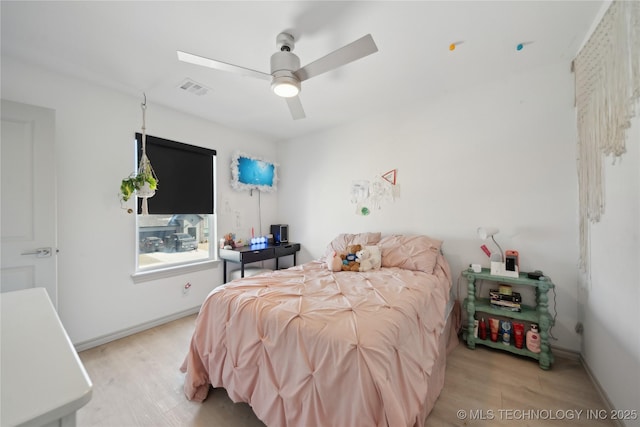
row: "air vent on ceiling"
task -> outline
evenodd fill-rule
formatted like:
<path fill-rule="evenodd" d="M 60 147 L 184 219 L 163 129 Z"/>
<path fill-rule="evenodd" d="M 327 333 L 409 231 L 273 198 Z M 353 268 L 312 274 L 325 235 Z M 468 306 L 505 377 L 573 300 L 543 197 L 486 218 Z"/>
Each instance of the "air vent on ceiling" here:
<path fill-rule="evenodd" d="M 210 89 L 201 84 L 194 81 L 188 78 L 186 78 L 179 86 L 180 89 L 198 96 L 202 96 L 208 93 Z"/>

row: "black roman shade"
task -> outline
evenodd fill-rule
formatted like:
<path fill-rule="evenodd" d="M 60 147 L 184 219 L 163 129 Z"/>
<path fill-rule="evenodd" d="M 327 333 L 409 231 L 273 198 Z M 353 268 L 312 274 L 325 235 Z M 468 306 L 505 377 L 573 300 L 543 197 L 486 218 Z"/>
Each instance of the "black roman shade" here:
<path fill-rule="evenodd" d="M 146 152 L 156 175 L 158 179 L 158 189 L 153 197 L 148 199 L 148 208 L 149 214 L 214 214 L 214 162 L 217 151 L 152 136 L 146 135 Z M 142 154 L 142 137 L 141 133 L 135 133 L 139 160 Z M 138 199 L 138 213 L 141 213 L 141 199 Z"/>

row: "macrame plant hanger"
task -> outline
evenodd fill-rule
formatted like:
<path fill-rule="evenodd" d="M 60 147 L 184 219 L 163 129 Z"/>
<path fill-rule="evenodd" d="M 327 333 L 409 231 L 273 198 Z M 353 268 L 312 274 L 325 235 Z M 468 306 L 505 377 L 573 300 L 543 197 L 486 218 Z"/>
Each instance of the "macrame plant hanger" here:
<path fill-rule="evenodd" d="M 137 176 L 144 178 L 144 183 L 136 192 L 138 197 L 142 198 L 142 215 L 148 215 L 148 198 L 155 196 L 155 190 L 158 180 L 147 156 L 146 151 L 146 94 L 144 94 L 144 101 L 141 105 L 142 111 L 142 139 L 141 143 L 142 147 L 142 153 L 138 169 Z M 152 177 L 153 186 L 146 177 Z"/>

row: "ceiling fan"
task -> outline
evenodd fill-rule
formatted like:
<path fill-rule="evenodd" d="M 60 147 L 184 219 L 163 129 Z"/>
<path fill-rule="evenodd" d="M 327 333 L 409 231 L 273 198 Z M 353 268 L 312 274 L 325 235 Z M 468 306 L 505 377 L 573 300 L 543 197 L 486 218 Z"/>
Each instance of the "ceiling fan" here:
<path fill-rule="evenodd" d="M 276 38 L 276 44 L 279 50 L 271 56 L 271 70 L 270 74 L 177 50 L 178 60 L 185 62 L 271 81 L 271 87 L 275 94 L 284 97 L 294 120 L 305 118 L 305 113 L 298 95 L 301 89 L 301 82 L 318 75 L 329 71 L 379 51 L 371 35 L 369 34 L 326 55 L 300 68 L 300 60 L 293 52 L 295 40 L 291 34 L 282 32 Z"/>

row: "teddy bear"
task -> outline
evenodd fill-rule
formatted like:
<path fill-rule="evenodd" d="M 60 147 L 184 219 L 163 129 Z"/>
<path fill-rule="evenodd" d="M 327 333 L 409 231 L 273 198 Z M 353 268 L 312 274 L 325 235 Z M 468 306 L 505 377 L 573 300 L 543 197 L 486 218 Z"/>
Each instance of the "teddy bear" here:
<path fill-rule="evenodd" d="M 371 270 L 380 268 L 381 264 L 381 255 L 380 250 L 378 246 L 367 246 L 363 249 L 362 249 L 356 253 L 357 259 L 360 265 L 359 270 L 361 272 L 365 272 Z"/>
<path fill-rule="evenodd" d="M 340 255 L 343 263 L 342 267 L 342 271 L 359 271 L 360 266 L 357 260 L 356 253 L 362 249 L 362 245 L 356 244 L 358 245 L 349 245 L 346 249 L 346 253 Z"/>
<path fill-rule="evenodd" d="M 336 251 L 332 251 L 330 255 L 326 257 L 327 268 L 328 266 L 329 271 L 337 272 L 342 270 L 343 262 L 341 258 L 337 253 Z"/>

